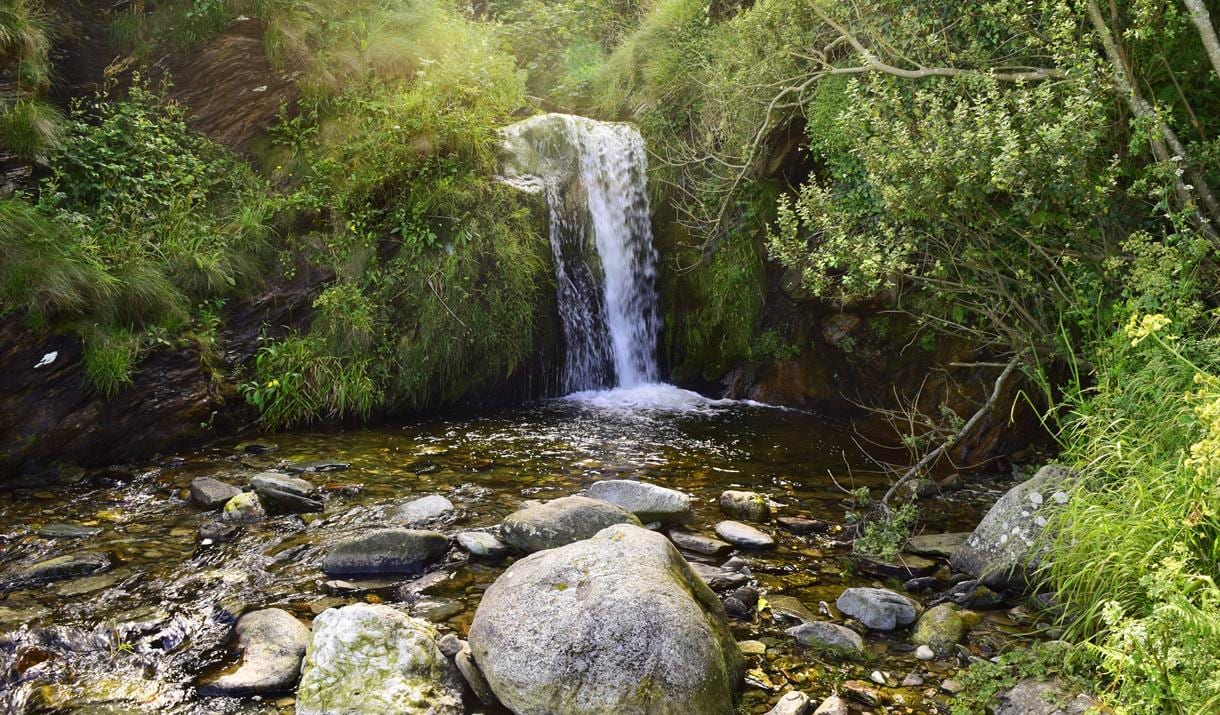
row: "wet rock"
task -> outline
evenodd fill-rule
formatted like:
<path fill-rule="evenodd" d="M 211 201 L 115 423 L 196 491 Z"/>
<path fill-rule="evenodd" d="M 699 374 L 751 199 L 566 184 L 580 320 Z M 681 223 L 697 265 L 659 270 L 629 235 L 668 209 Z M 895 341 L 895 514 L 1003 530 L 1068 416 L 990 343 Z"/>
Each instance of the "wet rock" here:
<path fill-rule="evenodd" d="M 245 523 L 260 521 L 266 517 L 266 512 L 257 494 L 250 492 L 242 492 L 229 500 L 225 505 L 221 517 L 223 521 Z"/>
<path fill-rule="evenodd" d="M 840 697 L 836 695 L 829 697 L 823 701 L 813 713 L 813 715 L 849 715 L 849 710 L 846 702 Z"/>
<path fill-rule="evenodd" d="M 945 558 L 951 558 L 970 536 L 969 532 L 936 534 L 913 536 L 908 539 L 905 550 L 914 554 Z"/>
<path fill-rule="evenodd" d="M 1072 695 L 1060 682 L 1029 679 L 1018 682 L 1012 689 L 999 695 L 993 715 L 1084 715 L 1096 708 L 1097 702 L 1091 697 L 1085 694 Z"/>
<path fill-rule="evenodd" d="M 27 586 L 99 574 L 111 568 L 111 560 L 106 554 L 92 552 L 84 552 L 65 555 L 41 561 L 16 571 L 8 582 L 2 585 L 8 588 Z"/>
<path fill-rule="evenodd" d="M 949 694 L 954 695 L 962 691 L 963 687 L 956 679 L 948 678 L 941 682 L 940 686 L 941 690 Z"/>
<path fill-rule="evenodd" d="M 210 477 L 199 477 L 191 481 L 189 488 L 191 502 L 202 509 L 209 510 L 220 509 L 231 499 L 241 493 L 241 489 L 232 485 Z"/>
<path fill-rule="evenodd" d="M 427 566 L 440 560 L 448 552 L 449 540 L 444 535 L 433 531 L 393 528 L 376 530 L 341 542 L 332 547 L 322 563 L 322 569 L 327 575 L 336 576 L 365 575 L 412 575 L 420 573 Z"/>
<path fill-rule="evenodd" d="M 888 686 L 888 681 L 886 676 L 879 671 L 873 671 L 870 675 L 870 680 L 875 683 L 882 686 Z"/>
<path fill-rule="evenodd" d="M 442 653 L 449 658 L 455 657 L 462 648 L 466 646 L 466 642 L 451 632 L 440 637 L 438 641 L 438 647 Z"/>
<path fill-rule="evenodd" d="M 461 675 L 471 690 L 484 705 L 498 705 L 498 700 L 473 658 L 469 645 L 464 643 L 461 649 L 454 657 L 454 662 Z"/>
<path fill-rule="evenodd" d="M 761 655 L 765 654 L 767 650 L 767 646 L 760 641 L 754 640 L 748 640 L 744 641 L 738 641 L 738 646 L 743 655 Z"/>
<path fill-rule="evenodd" d="M 109 587 L 118 582 L 119 578 L 113 574 L 105 574 L 101 575 L 90 576 L 62 582 L 57 586 L 56 591 L 59 595 L 70 597 L 95 592 Z"/>
<path fill-rule="evenodd" d="M 462 715 L 461 684 L 457 670 L 438 648 L 438 632 L 432 626 L 385 605 L 355 604 L 321 613 L 315 620 L 313 636 L 305 656 L 296 704 L 296 715 Z"/>
<path fill-rule="evenodd" d="M 441 465 L 432 460 L 422 459 L 417 459 L 406 466 L 406 470 L 417 475 L 421 475 L 434 473 L 440 471 Z"/>
<path fill-rule="evenodd" d="M 941 586 L 941 582 L 938 578 L 930 576 L 908 579 L 903 585 L 905 590 L 914 593 L 922 593 L 935 590 Z"/>
<path fill-rule="evenodd" d="M 782 528 L 792 533 L 800 535 L 819 534 L 829 534 L 839 529 L 838 524 L 817 519 L 801 517 L 779 517 L 774 521 Z"/>
<path fill-rule="evenodd" d="M 430 495 L 421 498 L 415 499 L 399 506 L 396 512 L 396 516 L 399 521 L 411 526 L 419 526 L 444 519 L 454 513 L 454 505 L 450 500 L 440 495 Z"/>
<path fill-rule="evenodd" d="M 881 706 L 885 704 L 888 700 L 880 689 L 870 682 L 857 680 L 851 680 L 843 683 L 842 688 L 848 697 L 873 707 Z"/>
<path fill-rule="evenodd" d="M 594 483 L 589 490 L 589 497 L 615 504 L 632 513 L 643 522 L 659 522 L 663 524 L 683 524 L 692 521 L 691 499 L 688 495 L 678 491 L 643 482 L 628 480 L 605 480 Z"/>
<path fill-rule="evenodd" d="M 671 541 L 681 549 L 695 553 L 712 556 L 722 555 L 732 550 L 733 546 L 724 541 L 693 532 L 682 530 L 671 530 L 668 535 Z"/>
<path fill-rule="evenodd" d="M 736 521 L 723 521 L 716 524 L 715 529 L 716 534 L 726 541 L 742 548 L 764 549 L 773 547 L 775 543 L 774 538 L 759 529 Z"/>
<path fill-rule="evenodd" d="M 946 595 L 953 602 L 966 608 L 984 610 L 1001 606 L 1004 598 L 999 594 L 975 580 L 971 580 L 953 586 Z"/>
<path fill-rule="evenodd" d="M 288 464 L 283 468 L 292 473 L 324 473 L 342 471 L 349 469 L 351 465 L 347 462 L 320 460 L 301 464 Z"/>
<path fill-rule="evenodd" d="M 988 587 L 999 590 L 1024 588 L 1040 560 L 1041 548 L 1037 546 L 1055 509 L 1068 501 L 1073 475 L 1070 469 L 1058 465 L 1049 465 L 1042 468 L 1029 480 L 1012 488 L 992 507 L 966 541 L 954 554 L 951 560 L 953 567 L 981 580 Z"/>
<path fill-rule="evenodd" d="M 490 559 L 499 559 L 507 556 L 510 548 L 492 533 L 478 531 L 465 531 L 457 534 L 455 538 L 460 547 L 473 556 Z"/>
<path fill-rule="evenodd" d="M 410 608 L 412 615 L 433 623 L 442 623 L 463 612 L 466 608 L 462 603 L 451 599 L 424 597 L 414 602 Z"/>
<path fill-rule="evenodd" d="M 925 612 L 918 620 L 911 638 L 912 644 L 928 646 L 939 655 L 950 654 L 965 633 L 965 625 L 956 605 L 946 603 L 934 607 Z"/>
<path fill-rule="evenodd" d="M 770 507 L 769 500 L 763 495 L 754 492 L 729 490 L 722 493 L 719 499 L 719 506 L 724 513 L 734 518 L 757 522 L 767 522 L 770 517 Z"/>
<path fill-rule="evenodd" d="M 891 578 L 905 580 L 932 575 L 937 570 L 938 564 L 923 557 L 911 554 L 899 554 L 892 560 L 883 560 L 862 556 L 855 556 L 856 567 L 860 572 L 885 578 Z"/>
<path fill-rule="evenodd" d="M 735 589 L 724 598 L 723 603 L 726 613 L 733 617 L 747 620 L 751 619 L 758 605 L 760 596 L 758 590 L 751 586 L 746 585 Z"/>
<path fill-rule="evenodd" d="M 199 527 L 199 539 L 214 543 L 221 543 L 229 541 L 236 535 L 240 528 L 237 524 L 222 522 L 209 522 Z"/>
<path fill-rule="evenodd" d="M 794 597 L 785 595 L 774 595 L 768 597 L 768 603 L 773 614 L 783 619 L 805 623 L 815 621 L 817 617 L 800 600 Z"/>
<path fill-rule="evenodd" d="M 274 608 L 248 612 L 238 620 L 235 628 L 242 662 L 236 671 L 204 686 L 200 693 L 211 696 L 241 696 L 289 691 L 297 682 L 303 657 L 310 639 L 310 630 L 288 612 Z"/>
<path fill-rule="evenodd" d="M 917 648 L 916 649 L 914 654 L 917 659 L 923 661 L 930 661 L 935 659 L 935 651 L 927 645 L 922 645 Z"/>
<path fill-rule="evenodd" d="M 270 508 L 278 512 L 287 513 L 300 513 L 319 512 L 323 510 L 323 503 L 315 497 L 316 487 L 311 483 L 303 479 L 273 472 L 264 472 L 254 476 L 251 480 L 251 486 Z"/>
<path fill-rule="evenodd" d="M 623 523 L 639 526 L 640 522 L 635 516 L 618 506 L 602 501 L 580 496 L 569 496 L 541 504 L 530 506 L 513 513 L 506 517 L 501 527 L 501 538 L 514 549 L 528 553 L 560 547 L 574 542 L 590 538 L 608 526 Z"/>
<path fill-rule="evenodd" d="M 605 529 L 592 538 L 528 557 L 512 565 L 485 593 L 471 626 L 469 641 L 474 658 L 498 699 L 512 712 L 566 715 L 617 712 L 646 712 L 658 715 L 680 714 L 731 715 L 736 687 L 743 677 L 744 663 L 719 602 L 664 536 L 625 523 Z"/>
<path fill-rule="evenodd" d="M 913 687 L 919 687 L 923 686 L 925 682 L 924 678 L 914 672 L 909 672 L 900 684 L 900 687 L 908 688 Z"/>
<path fill-rule="evenodd" d="M 42 538 L 51 539 L 67 539 L 86 538 L 94 536 L 102 532 L 101 527 L 92 527 L 75 524 L 64 524 L 50 524 L 39 528 L 36 534 Z"/>
<path fill-rule="evenodd" d="M 715 591 L 722 591 L 740 587 L 748 583 L 750 577 L 739 572 L 691 561 L 690 567 L 702 581 Z"/>
<path fill-rule="evenodd" d="M 836 602 L 836 607 L 843 613 L 857 619 L 867 627 L 874 630 L 891 630 L 914 622 L 917 614 L 915 602 L 901 595 L 887 589 L 871 588 L 849 588 L 840 595 Z"/>
<path fill-rule="evenodd" d="M 802 645 L 843 657 L 854 657 L 864 653 L 864 644 L 860 635 L 846 627 L 826 622 L 808 622 L 784 631 Z"/>
<path fill-rule="evenodd" d="M 791 691 L 784 694 L 775 705 L 765 715 L 806 715 L 813 707 L 812 702 L 808 696 L 803 693 L 796 691 Z"/>

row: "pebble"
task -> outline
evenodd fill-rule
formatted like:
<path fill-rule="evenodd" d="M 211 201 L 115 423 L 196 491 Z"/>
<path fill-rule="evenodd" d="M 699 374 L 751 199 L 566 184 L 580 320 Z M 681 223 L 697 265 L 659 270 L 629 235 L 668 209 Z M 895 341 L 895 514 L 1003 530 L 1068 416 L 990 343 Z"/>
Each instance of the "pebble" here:
<path fill-rule="evenodd" d="M 762 641 L 755 640 L 738 641 L 739 650 L 746 655 L 761 655 L 765 654 L 767 647 Z"/>
<path fill-rule="evenodd" d="M 954 695 L 962 691 L 963 687 L 959 682 L 951 678 L 941 681 L 940 688 L 945 692 Z"/>
<path fill-rule="evenodd" d="M 905 676 L 901 684 L 901 687 L 919 687 L 925 684 L 924 679 L 915 672 L 911 672 Z"/>
<path fill-rule="evenodd" d="M 925 661 L 932 661 L 935 657 L 935 653 L 928 645 L 920 645 L 915 651 L 915 656 L 918 660 Z"/>
<path fill-rule="evenodd" d="M 879 685 L 883 686 L 887 685 L 887 680 L 884 674 L 879 671 L 873 671 L 869 676 L 871 681 Z"/>

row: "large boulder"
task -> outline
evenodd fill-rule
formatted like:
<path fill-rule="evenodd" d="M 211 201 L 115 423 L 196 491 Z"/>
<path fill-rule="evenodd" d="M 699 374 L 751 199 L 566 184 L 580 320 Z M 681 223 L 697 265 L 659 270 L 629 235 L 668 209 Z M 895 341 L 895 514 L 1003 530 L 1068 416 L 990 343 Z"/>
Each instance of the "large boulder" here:
<path fill-rule="evenodd" d="M 1012 488 L 995 503 L 967 540 L 954 552 L 951 562 L 953 567 L 979 579 L 987 586 L 996 590 L 1025 588 L 1033 571 L 1038 565 L 1043 549 L 1040 543 L 1053 510 L 1067 503 L 1074 473 L 1064 466 L 1049 465 L 1042 468 L 1030 479 Z"/>
<path fill-rule="evenodd" d="M 242 660 L 237 670 L 201 688 L 204 695 L 240 696 L 289 691 L 297 683 L 304 654 L 310 639 L 310 629 L 285 610 L 270 608 L 244 614 L 238 621 L 235 629 Z"/>
<path fill-rule="evenodd" d="M 736 687 L 744 674 L 744 663 L 720 602 L 663 535 L 623 523 L 602 530 L 592 538 L 526 557 L 510 567 L 484 594 L 470 629 L 469 644 L 480 669 L 499 700 L 517 715 L 622 713 L 731 715 Z"/>
<path fill-rule="evenodd" d="M 640 526 L 639 520 L 629 512 L 616 505 L 603 501 L 580 496 L 569 496 L 541 504 L 533 505 L 510 514 L 501 525 L 501 536 L 504 541 L 517 550 L 529 553 L 558 547 L 591 537 L 610 525 L 625 523 Z"/>
<path fill-rule="evenodd" d="M 589 497 L 615 504 L 632 513 L 644 523 L 657 522 L 665 524 L 684 524 L 693 520 L 690 496 L 678 491 L 643 482 L 631 480 L 605 480 L 594 483 L 589 490 Z"/>
<path fill-rule="evenodd" d="M 917 615 L 917 606 L 914 601 L 887 589 L 873 588 L 849 588 L 840 595 L 836 602 L 836 606 L 841 612 L 858 620 L 867 627 L 874 630 L 890 630 L 913 623 Z"/>
<path fill-rule="evenodd" d="M 460 675 L 438 647 L 438 634 L 434 627 L 388 606 L 361 603 L 324 611 L 314 621 L 312 639 L 305 655 L 296 703 L 296 715 L 462 715 Z"/>
<path fill-rule="evenodd" d="M 450 544 L 449 539 L 441 533 L 432 531 L 394 528 L 376 530 L 338 543 L 332 547 L 323 561 L 322 568 L 325 573 L 332 576 L 369 575 L 415 575 L 442 558 L 447 552 Z"/>

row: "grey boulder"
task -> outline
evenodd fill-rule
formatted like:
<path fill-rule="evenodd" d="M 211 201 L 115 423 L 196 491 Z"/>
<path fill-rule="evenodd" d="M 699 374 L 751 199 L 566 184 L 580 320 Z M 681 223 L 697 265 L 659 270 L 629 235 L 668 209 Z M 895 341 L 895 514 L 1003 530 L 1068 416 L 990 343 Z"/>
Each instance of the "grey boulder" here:
<path fill-rule="evenodd" d="M 848 628 L 833 623 L 823 622 L 807 622 L 795 627 L 787 629 L 786 633 L 794 638 L 802 645 L 833 654 L 839 656 L 855 656 L 864 653 L 865 647 L 860 635 Z"/>
<path fill-rule="evenodd" d="M 475 660 L 500 703 L 518 715 L 584 715 L 622 713 L 729 715 L 734 712 L 733 697 L 744 672 L 744 661 L 730 630 L 722 604 L 663 535 L 622 523 L 603 529 L 592 538 L 526 557 L 509 567 L 485 593 L 470 628 L 469 643 Z"/>
<path fill-rule="evenodd" d="M 890 630 L 913 623 L 917 616 L 916 603 L 910 599 L 887 589 L 871 588 L 849 588 L 840 595 L 835 604 L 839 611 L 858 620 L 867 627 L 874 630 Z"/>
<path fill-rule="evenodd" d="M 427 566 L 440 560 L 448 551 L 449 539 L 438 532 L 423 530 L 390 528 L 378 530 L 340 542 L 333 546 L 323 561 L 322 568 L 325 573 L 332 576 L 367 575 L 414 575 L 423 571 Z"/>
<path fill-rule="evenodd" d="M 590 538 L 608 526 L 623 523 L 641 525 L 635 516 L 618 506 L 607 502 L 580 496 L 569 496 L 530 506 L 510 514 L 501 525 L 501 539 L 517 550 L 528 553 L 559 547 L 578 541 Z"/>
<path fill-rule="evenodd" d="M 632 513 L 644 523 L 657 522 L 664 524 L 684 524 L 693 520 L 690 497 L 682 492 L 639 481 L 627 480 L 605 480 L 594 483 L 589 490 L 589 497 L 615 504 Z"/>
<path fill-rule="evenodd" d="M 242 696 L 267 693 L 285 692 L 291 690 L 299 678 L 301 665 L 310 637 L 310 629 L 285 610 L 272 608 L 246 613 L 238 621 L 235 629 L 242 661 L 237 670 L 203 687 L 201 691 L 205 696 Z"/>
<path fill-rule="evenodd" d="M 296 703 L 296 715 L 462 715 L 461 680 L 456 668 L 439 649 L 437 632 L 433 626 L 385 605 L 355 604 L 325 611 L 314 620 L 313 636 L 305 655 Z"/>
<path fill-rule="evenodd" d="M 206 510 L 220 509 L 231 499 L 241 493 L 241 489 L 235 486 L 210 477 L 198 477 L 189 484 L 190 499 L 195 505 Z"/>
<path fill-rule="evenodd" d="M 407 502 L 398 507 L 396 515 L 398 520 L 412 526 L 418 526 L 441 520 L 454 513 L 454 505 L 450 500 L 440 495 L 430 495 Z"/>
<path fill-rule="evenodd" d="M 254 490 L 270 508 L 278 512 L 294 513 L 319 512 L 323 510 L 323 503 L 315 497 L 316 489 L 313 484 L 303 479 L 273 472 L 264 472 L 254 476 L 251 480 L 251 486 Z"/>
<path fill-rule="evenodd" d="M 775 543 L 774 538 L 759 529 L 737 521 L 721 521 L 714 528 L 715 533 L 722 539 L 739 547 L 753 549 L 764 549 L 773 547 Z"/>
<path fill-rule="evenodd" d="M 1043 467 L 1030 479 L 1012 488 L 994 504 L 965 542 L 953 554 L 951 566 L 979 579 L 987 586 L 996 590 L 1021 589 L 1028 585 L 1031 572 L 1037 567 L 1044 548 L 1040 543 L 1054 510 L 1068 502 L 1074 472 L 1056 464 Z"/>

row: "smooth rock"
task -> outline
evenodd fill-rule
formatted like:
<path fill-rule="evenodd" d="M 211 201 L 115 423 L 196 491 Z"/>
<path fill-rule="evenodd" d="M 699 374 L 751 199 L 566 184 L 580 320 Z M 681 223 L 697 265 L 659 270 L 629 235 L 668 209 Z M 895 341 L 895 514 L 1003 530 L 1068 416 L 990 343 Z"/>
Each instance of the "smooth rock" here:
<path fill-rule="evenodd" d="M 732 550 L 734 546 L 724 541 L 693 532 L 682 530 L 671 530 L 668 535 L 671 541 L 681 549 L 694 553 L 712 556 L 720 556 Z"/>
<path fill-rule="evenodd" d="M 323 503 L 315 497 L 316 487 L 311 483 L 303 479 L 273 472 L 264 472 L 251 477 L 251 485 L 254 490 L 270 508 L 278 512 L 295 513 L 319 512 L 323 510 Z"/>
<path fill-rule="evenodd" d="M 590 538 L 608 526 L 623 523 L 639 526 L 640 522 L 635 516 L 618 506 L 607 502 L 580 496 L 569 496 L 541 504 L 527 507 L 509 515 L 501 525 L 501 539 L 515 549 L 528 553 L 560 547 L 574 542 Z"/>
<path fill-rule="evenodd" d="M 960 692 L 964 688 L 956 679 L 948 678 L 941 682 L 940 687 L 944 692 L 954 695 Z"/>
<path fill-rule="evenodd" d="M 763 642 L 755 640 L 746 640 L 744 641 L 738 641 L 738 646 L 743 655 L 762 655 L 766 653 L 767 647 Z"/>
<path fill-rule="evenodd" d="M 444 556 L 449 549 L 449 539 L 442 534 L 433 531 L 393 528 L 377 530 L 339 543 L 333 546 L 323 561 L 322 568 L 325 573 L 332 576 L 395 574 L 400 575 L 415 575 Z"/>
<path fill-rule="evenodd" d="M 631 480 L 603 480 L 593 484 L 588 491 L 589 497 L 615 504 L 632 513 L 643 522 L 659 522 L 663 524 L 682 524 L 690 522 L 693 518 L 690 496 L 678 491 L 643 482 Z"/>
<path fill-rule="evenodd" d="M 911 638 L 911 643 L 928 646 L 941 656 L 950 653 L 965 634 L 964 622 L 956 605 L 945 603 L 936 606 L 925 612 L 918 620 Z"/>
<path fill-rule="evenodd" d="M 455 509 L 453 503 L 445 497 L 440 495 L 431 495 L 412 500 L 398 507 L 396 516 L 399 521 L 410 526 L 419 526 L 443 519 L 453 514 Z"/>
<path fill-rule="evenodd" d="M 864 644 L 860 635 L 848 628 L 836 624 L 825 622 L 808 622 L 786 630 L 787 634 L 793 637 L 802 645 L 816 649 L 829 652 L 837 656 L 856 656 L 864 653 Z"/>
<path fill-rule="evenodd" d="M 951 563 L 954 568 L 982 580 L 983 584 L 995 590 L 1022 589 L 1029 583 L 1030 576 L 1039 564 L 1043 546 L 1039 546 L 1048 524 L 1056 509 L 1067 503 L 1075 474 L 1068 468 L 1057 465 L 1043 466 L 1031 479 L 1012 488 L 994 504 L 966 541 L 953 555 Z"/>
<path fill-rule="evenodd" d="M 458 670 L 467 684 L 482 703 L 489 706 L 498 704 L 498 700 L 475 662 L 468 644 L 463 644 L 462 648 L 453 659 Z"/>
<path fill-rule="evenodd" d="M 221 517 L 222 521 L 231 522 L 246 523 L 260 521 L 266 517 L 266 512 L 257 494 L 253 492 L 242 492 L 229 500 L 225 505 Z"/>
<path fill-rule="evenodd" d="M 697 562 L 690 562 L 690 566 L 696 575 L 706 584 L 715 591 L 722 591 L 740 587 L 748 583 L 750 577 L 739 572 L 707 565 Z"/>
<path fill-rule="evenodd" d="M 198 535 L 201 540 L 209 540 L 213 543 L 222 543 L 230 540 L 236 535 L 240 527 L 233 523 L 228 523 L 223 522 L 210 522 L 200 526 Z"/>
<path fill-rule="evenodd" d="M 299 678 L 301 665 L 310 637 L 310 629 L 288 612 L 272 608 L 245 613 L 238 621 L 235 629 L 241 660 L 238 670 L 204 686 L 200 692 L 210 696 L 241 696 L 290 691 Z"/>
<path fill-rule="evenodd" d="M 812 702 L 807 695 L 798 691 L 791 691 L 784 694 L 771 709 L 765 715 L 806 715 L 813 707 Z"/>
<path fill-rule="evenodd" d="M 870 680 L 875 683 L 882 686 L 887 686 L 888 684 L 887 677 L 879 671 L 873 671 L 870 675 Z"/>
<path fill-rule="evenodd" d="M 758 529 L 740 522 L 732 521 L 724 521 L 717 523 L 714 529 L 717 535 L 726 541 L 739 547 L 759 549 L 772 548 L 775 544 L 774 538 Z"/>
<path fill-rule="evenodd" d="M 927 645 L 922 645 L 917 647 L 914 654 L 917 659 L 923 661 L 930 661 L 935 659 L 935 651 Z"/>
<path fill-rule="evenodd" d="M 849 715 L 849 710 L 846 702 L 836 694 L 825 699 L 814 712 L 813 715 Z"/>
<path fill-rule="evenodd" d="M 913 536 L 908 539 L 905 550 L 914 554 L 945 558 L 951 558 L 970 536 L 970 532 L 957 532 L 953 533 L 932 534 Z"/>
<path fill-rule="evenodd" d="M 816 621 L 816 616 L 805 604 L 795 597 L 784 595 L 774 595 L 767 598 L 772 614 L 788 620 L 804 623 Z"/>
<path fill-rule="evenodd" d="M 476 662 L 502 704 L 517 714 L 590 715 L 605 713 L 648 713 L 652 715 L 731 715 L 737 686 L 744 675 L 744 664 L 720 602 L 663 535 L 622 523 L 605 529 L 590 539 L 526 557 L 508 568 L 484 594 L 470 629 L 469 642 Z"/>
<path fill-rule="evenodd" d="M 741 491 L 729 490 L 722 493 L 719 499 L 719 506 L 724 513 L 734 518 L 757 522 L 767 522 L 770 517 L 770 504 L 766 496 L 750 491 Z"/>
<path fill-rule="evenodd" d="M 936 572 L 939 566 L 936 562 L 914 554 L 899 554 L 892 560 L 885 561 L 878 559 L 862 556 L 855 556 L 855 562 L 858 572 L 878 576 L 884 578 L 892 578 L 905 581 L 910 579 L 928 576 Z"/>
<path fill-rule="evenodd" d="M 831 533 L 839 529 L 839 525 L 826 521 L 803 517 L 777 517 L 775 521 L 782 528 L 792 533 L 800 535 L 817 534 L 826 534 Z"/>
<path fill-rule="evenodd" d="M 457 534 L 455 538 L 459 546 L 473 556 L 490 559 L 497 559 L 502 558 L 508 554 L 510 548 L 492 533 L 479 531 L 465 531 Z"/>
<path fill-rule="evenodd" d="M 843 613 L 857 619 L 867 627 L 874 630 L 892 630 L 897 627 L 914 623 L 917 615 L 916 604 L 910 599 L 887 589 L 869 588 L 849 588 L 840 595 L 836 602 L 836 607 Z"/>
<path fill-rule="evenodd" d="M 1060 682 L 1026 679 L 1017 683 L 1014 687 L 998 696 L 994 715 L 1085 715 L 1098 706 L 1096 700 L 1085 694 L 1072 695 Z"/>
<path fill-rule="evenodd" d="M 7 585 L 9 587 L 26 586 L 94 575 L 109 570 L 112 564 L 110 558 L 106 554 L 91 552 L 81 552 L 47 559 L 17 570 Z"/>
<path fill-rule="evenodd" d="M 101 527 L 92 527 L 75 524 L 65 524 L 51 524 L 41 527 L 36 533 L 39 537 L 50 539 L 65 539 L 86 538 L 94 536 L 102 532 Z"/>
<path fill-rule="evenodd" d="M 461 684 L 457 668 L 439 651 L 437 630 L 432 626 L 386 605 L 356 604 L 326 611 L 314 620 L 313 636 L 305 656 L 296 704 L 296 715 L 462 715 Z"/>
<path fill-rule="evenodd" d="M 448 633 L 441 636 L 438 640 L 438 647 L 444 656 L 449 658 L 453 658 L 467 645 L 465 641 L 461 639 L 453 633 Z"/>
<path fill-rule="evenodd" d="M 241 489 L 235 486 L 210 477 L 198 477 L 190 482 L 189 489 L 191 502 L 202 509 L 210 510 L 222 508 L 229 500 L 241 493 Z"/>
<path fill-rule="evenodd" d="M 915 672 L 909 672 L 904 678 L 899 687 L 909 688 L 912 687 L 920 687 L 924 685 L 925 680 Z"/>

